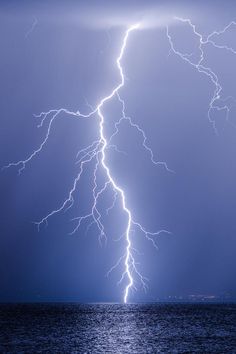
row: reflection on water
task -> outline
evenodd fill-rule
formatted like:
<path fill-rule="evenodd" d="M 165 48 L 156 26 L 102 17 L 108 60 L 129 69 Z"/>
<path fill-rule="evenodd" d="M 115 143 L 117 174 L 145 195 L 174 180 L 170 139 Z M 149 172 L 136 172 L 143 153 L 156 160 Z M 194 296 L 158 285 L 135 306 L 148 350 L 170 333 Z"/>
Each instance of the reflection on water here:
<path fill-rule="evenodd" d="M 29 304 L 25 305 L 0 305 L 0 353 L 112 353 L 116 354 L 125 353 L 236 353 L 236 305 L 222 305 L 142 304 L 128 305 L 106 304 L 80 305 L 76 304 Z"/>

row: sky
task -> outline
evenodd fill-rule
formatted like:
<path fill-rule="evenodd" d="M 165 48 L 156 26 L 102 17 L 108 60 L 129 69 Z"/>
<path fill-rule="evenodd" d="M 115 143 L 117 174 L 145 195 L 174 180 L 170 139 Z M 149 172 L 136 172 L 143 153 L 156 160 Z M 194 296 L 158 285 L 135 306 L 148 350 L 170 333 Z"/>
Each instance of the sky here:
<path fill-rule="evenodd" d="M 158 250 L 139 232 L 131 234 L 138 271 L 147 279 L 148 290 L 144 292 L 138 278 L 134 275 L 137 289 L 130 292 L 129 301 L 134 302 L 156 301 L 170 297 L 195 294 L 218 295 L 229 294 L 236 300 L 235 216 L 236 204 L 236 108 L 234 99 L 236 54 L 229 50 L 208 44 L 204 48 L 204 65 L 216 73 L 222 88 L 221 97 L 230 109 L 227 116 L 225 110 L 212 110 L 208 118 L 209 107 L 215 88 L 210 78 L 171 50 L 166 30 L 167 26 L 176 49 L 196 64 L 199 59 L 199 39 L 188 24 L 173 17 L 190 18 L 204 38 L 215 30 L 220 30 L 235 19 L 236 5 L 234 1 L 208 1 L 202 2 L 180 1 L 91 1 L 89 5 L 82 1 L 20 1 L 0 1 L 0 39 L 1 45 L 0 68 L 0 104 L 1 108 L 0 161 L 1 166 L 27 158 L 44 140 L 50 120 L 48 116 L 42 128 L 37 128 L 41 120 L 34 115 L 54 109 L 64 108 L 86 114 L 118 85 L 120 78 L 116 63 L 127 27 L 137 22 L 141 23 L 140 29 L 131 33 L 121 62 L 126 81 L 119 93 L 125 102 L 127 115 L 146 132 L 148 146 L 152 149 L 155 159 L 166 162 L 171 172 L 162 165 L 152 165 L 148 152 L 143 147 L 142 135 L 124 121 L 113 141 L 117 148 L 107 150 L 107 162 L 115 179 L 124 190 L 129 207 L 135 220 L 151 231 L 169 230 L 155 238 Z M 74 194 L 74 205 L 68 210 L 54 215 L 38 229 L 35 223 L 60 206 L 67 197 L 79 170 L 76 160 L 77 152 L 96 140 L 99 128 L 97 116 L 92 119 L 78 119 L 62 112 L 52 125 L 50 136 L 42 151 L 30 161 L 19 176 L 17 166 L 2 170 L 0 174 L 0 280 L 0 301 L 68 301 L 91 302 L 122 302 L 127 279 L 117 284 L 124 270 L 124 261 L 107 277 L 108 272 L 124 253 L 127 240 L 122 236 L 127 223 L 119 200 L 107 216 L 105 209 L 112 205 L 113 195 L 109 189 L 98 202 L 108 241 L 99 243 L 99 232 L 94 225 L 88 229 L 86 223 L 75 233 L 71 234 L 76 225 L 74 218 L 89 212 L 92 201 L 92 182 L 94 163 L 88 165 Z M 122 113 L 118 99 L 113 99 L 104 106 L 105 134 L 110 137 Z M 236 26 L 231 26 L 223 35 L 213 37 L 217 45 L 236 49 L 235 36 Z M 104 171 L 99 170 L 98 183 L 104 182 Z"/>

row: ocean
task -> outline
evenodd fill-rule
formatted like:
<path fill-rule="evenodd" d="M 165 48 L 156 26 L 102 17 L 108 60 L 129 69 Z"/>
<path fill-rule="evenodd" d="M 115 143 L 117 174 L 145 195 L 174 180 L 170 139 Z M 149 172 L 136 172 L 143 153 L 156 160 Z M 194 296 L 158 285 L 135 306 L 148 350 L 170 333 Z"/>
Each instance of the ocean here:
<path fill-rule="evenodd" d="M 134 354 L 145 353 L 216 353 L 222 354 L 231 353 L 236 353 L 236 304 L 132 304 L 128 305 L 112 304 L 55 304 L 0 304 L 0 353 L 107 353 L 128 353 Z"/>

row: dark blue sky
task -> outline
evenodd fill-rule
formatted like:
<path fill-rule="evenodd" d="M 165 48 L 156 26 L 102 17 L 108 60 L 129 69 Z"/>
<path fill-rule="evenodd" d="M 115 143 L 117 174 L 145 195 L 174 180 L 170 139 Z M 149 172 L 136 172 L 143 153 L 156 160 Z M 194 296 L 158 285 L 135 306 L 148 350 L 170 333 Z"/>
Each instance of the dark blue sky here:
<path fill-rule="evenodd" d="M 236 199 L 236 109 L 231 101 L 228 121 L 223 111 L 213 113 L 211 117 L 216 123 L 218 137 L 206 115 L 215 88 L 210 79 L 170 51 L 170 45 L 166 36 L 165 20 L 169 25 L 169 30 L 178 50 L 189 53 L 197 50 L 197 42 L 189 27 L 168 21 L 174 15 L 191 18 L 198 31 L 205 35 L 222 28 L 236 17 L 236 6 L 233 1 L 196 3 L 193 7 L 190 1 L 177 3 L 152 1 L 128 2 L 92 2 L 86 7 L 84 1 L 66 2 L 8 2 L 0 1 L 0 41 L 1 45 L 0 68 L 1 73 L 0 92 L 1 119 L 0 166 L 26 158 L 41 142 L 45 135 L 47 126 L 37 130 L 37 119 L 32 115 L 55 108 L 65 107 L 70 110 L 88 112 L 89 108 L 86 102 L 94 106 L 118 84 L 119 76 L 115 63 L 127 24 L 144 18 L 151 25 L 132 34 L 122 62 L 126 79 L 125 87 L 120 91 L 129 116 L 145 130 L 149 145 L 158 159 L 166 162 L 175 173 L 168 173 L 162 166 L 153 166 L 142 146 L 142 137 L 124 122 L 115 141 L 119 149 L 126 151 L 127 155 L 109 151 L 108 160 L 113 174 L 125 190 L 129 206 L 135 218 L 149 230 L 168 229 L 173 235 L 162 234 L 158 240 L 158 252 L 138 233 L 133 236 L 134 245 L 142 254 L 137 256 L 140 272 L 149 279 L 149 291 L 145 294 L 140 287 L 130 297 L 130 301 L 153 301 L 161 297 L 195 294 L 218 294 L 229 293 L 235 297 Z M 48 142 L 40 155 L 30 162 L 19 177 L 16 168 L 5 170 L 0 174 L 1 199 L 0 248 L 0 301 L 121 301 L 125 284 L 116 286 L 122 272 L 122 266 L 107 278 L 106 273 L 122 254 L 126 240 L 116 241 L 124 230 L 124 220 L 117 206 L 105 221 L 108 239 L 107 246 L 99 246 L 97 229 L 92 227 L 86 236 L 84 226 L 75 235 L 69 235 L 74 225 L 70 219 L 87 211 L 91 202 L 91 166 L 86 172 L 75 195 L 75 207 L 52 217 L 46 227 L 42 227 L 39 232 L 32 222 L 37 221 L 59 206 L 66 197 L 78 170 L 75 164 L 76 152 L 97 137 L 97 123 L 93 120 L 77 120 L 62 113 L 54 125 Z M 216 72 L 223 88 L 222 98 L 235 95 L 235 55 L 228 51 L 206 46 L 204 64 Z M 104 115 L 108 120 L 105 131 L 110 135 L 115 119 L 119 119 L 121 111 L 115 99 L 105 106 Z M 235 48 L 236 25 L 218 39 L 220 45 L 225 44 Z M 101 211 L 109 202 L 109 194 L 101 202 Z M 36 18 L 37 24 L 30 30 Z"/>

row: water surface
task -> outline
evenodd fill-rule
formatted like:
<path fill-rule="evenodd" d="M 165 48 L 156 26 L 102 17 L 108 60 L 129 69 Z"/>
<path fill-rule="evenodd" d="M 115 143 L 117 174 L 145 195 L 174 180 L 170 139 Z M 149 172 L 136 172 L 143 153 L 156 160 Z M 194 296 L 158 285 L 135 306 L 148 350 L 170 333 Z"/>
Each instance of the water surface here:
<path fill-rule="evenodd" d="M 0 305 L 0 353 L 107 353 L 117 354 L 122 353 L 210 353 L 236 353 L 236 305 L 216 304 L 209 305 L 205 304 L 196 305 L 186 304 L 137 304 L 133 305 L 101 304 L 86 305 L 76 304 L 19 304 L 15 305 Z"/>

